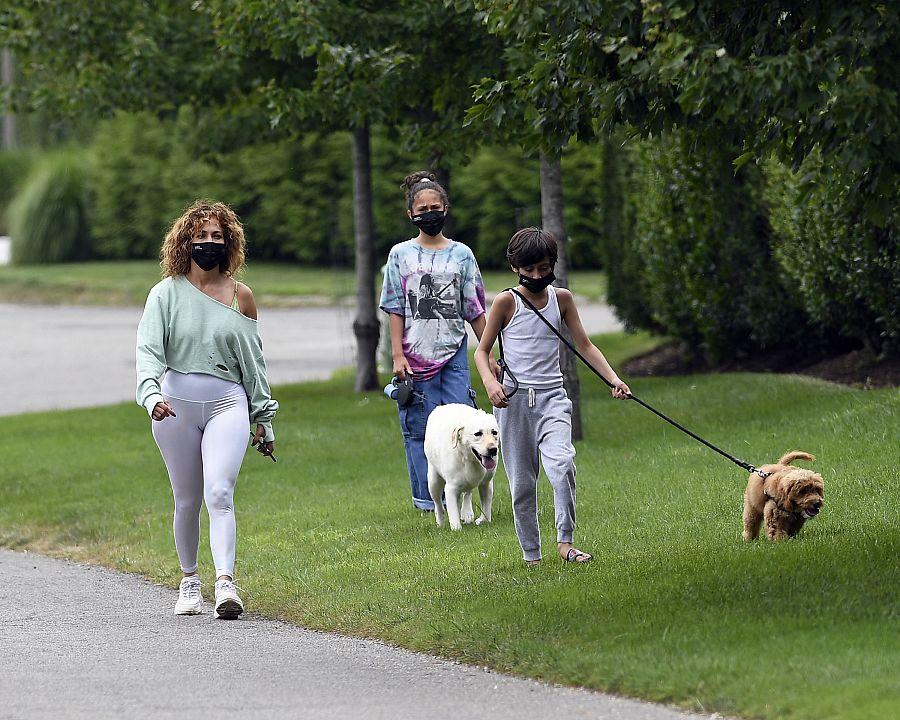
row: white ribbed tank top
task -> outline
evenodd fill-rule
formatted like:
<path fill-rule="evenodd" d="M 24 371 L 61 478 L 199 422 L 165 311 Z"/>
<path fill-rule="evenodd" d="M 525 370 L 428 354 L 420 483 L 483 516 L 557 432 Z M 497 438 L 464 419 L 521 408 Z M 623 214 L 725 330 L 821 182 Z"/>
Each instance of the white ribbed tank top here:
<path fill-rule="evenodd" d="M 547 389 L 563 386 L 563 379 L 559 362 L 559 339 L 543 321 L 529 307 L 525 305 L 517 294 L 512 293 L 515 303 L 515 311 L 507 326 L 501 332 L 503 343 L 503 358 L 523 388 Z M 555 287 L 551 285 L 548 289 L 548 303 L 539 312 L 554 327 L 559 330 L 561 326 L 561 317 Z"/>

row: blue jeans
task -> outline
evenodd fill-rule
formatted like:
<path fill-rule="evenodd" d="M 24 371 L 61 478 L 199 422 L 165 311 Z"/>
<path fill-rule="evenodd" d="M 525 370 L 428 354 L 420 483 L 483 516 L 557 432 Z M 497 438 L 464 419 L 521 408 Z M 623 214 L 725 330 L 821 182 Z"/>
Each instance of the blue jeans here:
<path fill-rule="evenodd" d="M 466 338 L 460 348 L 445 366 L 432 379 L 415 381 L 413 400 L 407 407 L 399 407 L 400 426 L 404 441 L 413 502 L 418 509 L 433 511 L 435 506 L 428 489 L 428 465 L 424 450 L 424 438 L 427 419 L 433 409 L 438 406 L 453 403 L 473 404 L 474 393 L 471 389 Z"/>

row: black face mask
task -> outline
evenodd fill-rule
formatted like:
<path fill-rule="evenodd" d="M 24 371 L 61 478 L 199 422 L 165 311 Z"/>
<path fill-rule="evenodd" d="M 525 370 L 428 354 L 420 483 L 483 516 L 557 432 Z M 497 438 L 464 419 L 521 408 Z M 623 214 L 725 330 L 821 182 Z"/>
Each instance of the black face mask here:
<path fill-rule="evenodd" d="M 413 215 L 411 219 L 412 223 L 426 234 L 433 237 L 438 235 L 442 230 L 444 225 L 446 212 L 444 211 L 435 210 L 418 215 Z"/>
<path fill-rule="evenodd" d="M 191 257 L 198 266 L 205 271 L 209 271 L 218 266 L 226 260 L 226 249 L 223 243 L 210 242 L 192 243 L 191 253 Z"/>
<path fill-rule="evenodd" d="M 531 292 L 536 294 L 539 293 L 553 283 L 556 278 L 552 270 L 548 275 L 535 279 L 519 275 L 519 284 Z"/>

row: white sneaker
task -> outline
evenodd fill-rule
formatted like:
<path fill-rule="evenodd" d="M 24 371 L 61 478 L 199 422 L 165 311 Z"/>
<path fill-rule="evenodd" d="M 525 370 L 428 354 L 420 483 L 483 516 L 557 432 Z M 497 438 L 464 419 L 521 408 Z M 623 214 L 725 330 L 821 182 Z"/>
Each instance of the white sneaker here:
<path fill-rule="evenodd" d="M 237 587 L 233 581 L 224 579 L 216 581 L 215 588 L 215 617 L 219 619 L 237 619 L 243 611 L 243 604 L 237 593 Z"/>
<path fill-rule="evenodd" d="M 203 601 L 201 591 L 202 584 L 199 577 L 195 575 L 182 578 L 179 588 L 179 596 L 174 608 L 174 615 L 193 615 L 203 613 L 202 605 Z"/>

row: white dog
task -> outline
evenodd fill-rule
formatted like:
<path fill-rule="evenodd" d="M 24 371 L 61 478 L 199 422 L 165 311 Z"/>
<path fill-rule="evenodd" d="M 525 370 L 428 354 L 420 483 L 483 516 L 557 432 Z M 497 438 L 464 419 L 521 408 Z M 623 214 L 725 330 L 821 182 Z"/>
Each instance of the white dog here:
<path fill-rule="evenodd" d="M 465 404 L 451 404 L 437 407 L 428 417 L 423 448 L 428 461 L 428 487 L 435 504 L 436 525 L 443 526 L 444 518 L 441 495 L 445 494 L 447 515 L 451 529 L 459 530 L 462 523 L 471 523 L 474 519 L 472 504 L 472 491 L 478 487 L 482 513 L 476 521 L 477 525 L 491 521 L 491 510 L 493 491 L 493 479 L 497 466 L 499 435 L 497 422 L 492 415 Z M 462 507 L 460 510 L 460 494 L 462 494 Z"/>

